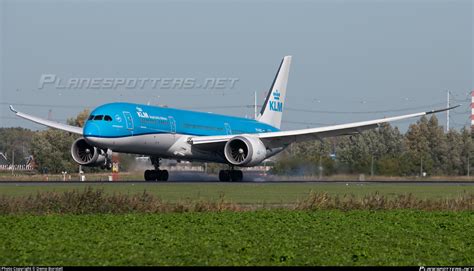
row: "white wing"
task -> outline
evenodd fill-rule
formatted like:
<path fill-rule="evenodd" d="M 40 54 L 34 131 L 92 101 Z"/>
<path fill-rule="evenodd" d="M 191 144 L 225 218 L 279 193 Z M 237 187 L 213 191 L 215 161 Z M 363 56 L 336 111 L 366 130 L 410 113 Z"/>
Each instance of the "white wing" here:
<path fill-rule="evenodd" d="M 20 117 L 34 122 L 43 125 L 53 128 L 62 130 L 73 133 L 82 135 L 84 130 L 80 127 L 79 127 L 68 125 L 53 121 L 44 119 L 30 115 L 16 111 L 13 107 L 14 106 L 10 105 L 10 110 Z"/>
<path fill-rule="evenodd" d="M 427 115 L 450 110 L 459 106 L 459 105 L 452 107 L 443 109 L 398 116 L 373 120 L 344 124 L 315 128 L 285 131 L 271 132 L 266 133 L 252 134 L 252 136 L 256 136 L 260 138 L 267 147 L 271 147 L 284 146 L 296 142 L 319 139 L 327 137 L 346 135 L 356 134 L 366 130 L 376 128 L 385 123 Z M 192 137 L 187 141 L 195 145 L 201 145 L 224 142 L 237 135 L 226 135 L 224 136 L 204 136 Z"/>

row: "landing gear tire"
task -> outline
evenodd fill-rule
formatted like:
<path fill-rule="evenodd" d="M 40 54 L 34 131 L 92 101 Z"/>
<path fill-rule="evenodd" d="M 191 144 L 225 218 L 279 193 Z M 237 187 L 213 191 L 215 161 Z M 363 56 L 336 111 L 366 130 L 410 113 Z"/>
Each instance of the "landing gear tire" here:
<path fill-rule="evenodd" d="M 146 170 L 144 173 L 144 177 L 146 181 L 167 181 L 169 177 L 169 174 L 167 170 Z"/>
<path fill-rule="evenodd" d="M 231 170 L 230 173 L 230 175 L 232 182 L 238 182 L 242 181 L 243 177 L 243 174 L 241 170 Z"/>
<path fill-rule="evenodd" d="M 230 173 L 229 172 L 231 171 L 227 170 L 220 170 L 219 173 L 219 180 L 222 182 L 229 182 L 231 179 Z"/>
<path fill-rule="evenodd" d="M 156 180 L 161 181 L 168 181 L 169 174 L 167 170 L 161 170 L 160 176 L 159 176 L 160 178 Z"/>
<path fill-rule="evenodd" d="M 154 181 L 158 181 L 160 178 L 161 174 L 160 170 L 151 170 L 153 173 L 151 175 L 152 180 Z"/>
<path fill-rule="evenodd" d="M 239 182 L 243 180 L 243 174 L 241 170 L 229 170 L 230 178 L 232 182 Z"/>
<path fill-rule="evenodd" d="M 219 173 L 219 180 L 222 182 L 228 182 L 230 181 L 235 182 L 239 182 L 243 180 L 243 174 L 241 170 L 221 170 Z"/>
<path fill-rule="evenodd" d="M 146 170 L 144 173 L 144 177 L 146 181 L 168 181 L 169 175 L 168 171 L 166 170 L 160 170 L 159 167 L 160 162 L 160 158 L 155 156 L 151 156 L 150 158 L 151 162 L 155 169 L 156 170 Z"/>
<path fill-rule="evenodd" d="M 153 178 L 154 172 L 153 170 L 145 170 L 144 175 L 145 182 L 146 181 L 154 181 L 155 179 Z"/>

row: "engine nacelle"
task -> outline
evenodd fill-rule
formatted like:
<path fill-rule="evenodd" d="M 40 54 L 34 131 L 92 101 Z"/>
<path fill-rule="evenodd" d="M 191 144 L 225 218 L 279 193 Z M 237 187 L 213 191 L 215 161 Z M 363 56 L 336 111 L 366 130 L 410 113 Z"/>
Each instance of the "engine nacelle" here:
<path fill-rule="evenodd" d="M 107 158 L 108 156 L 106 152 L 91 145 L 83 138 L 79 138 L 72 144 L 71 149 L 71 154 L 73 158 L 78 164 L 86 166 L 93 166 L 91 167 L 98 166 L 107 167 L 109 163 Z"/>
<path fill-rule="evenodd" d="M 225 145 L 224 150 L 225 157 L 228 162 L 233 165 L 240 166 L 253 166 L 257 165 L 263 161 L 266 157 L 267 150 L 265 146 L 262 141 L 258 138 L 250 136 L 236 136 L 228 141 Z"/>

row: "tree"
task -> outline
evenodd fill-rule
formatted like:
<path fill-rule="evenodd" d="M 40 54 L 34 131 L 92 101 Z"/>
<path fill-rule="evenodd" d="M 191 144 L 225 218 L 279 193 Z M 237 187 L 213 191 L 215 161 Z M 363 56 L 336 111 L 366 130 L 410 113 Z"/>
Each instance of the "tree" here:
<path fill-rule="evenodd" d="M 446 134 L 446 143 L 447 149 L 446 155 L 447 159 L 445 167 L 445 173 L 448 175 L 459 175 L 464 173 L 461 157 L 462 153 L 462 147 L 463 147 L 461 134 L 457 131 L 453 129 L 449 129 L 451 130 Z"/>
<path fill-rule="evenodd" d="M 46 130 L 35 133 L 32 139 L 31 146 L 37 169 L 41 172 L 47 171 L 49 173 L 59 173 L 63 171 L 72 172 L 77 171 L 77 165 L 70 155 L 70 149 L 73 142 L 79 136 L 66 132 L 53 129 L 48 129 Z M 89 114 L 89 110 L 85 109 L 74 118 L 68 119 L 68 124 L 82 127 Z"/>
<path fill-rule="evenodd" d="M 435 175 L 442 175 L 447 172 L 448 156 L 447 158 L 448 149 L 445 136 L 443 127 L 439 126 L 437 117 L 433 114 L 430 118 L 428 122 L 428 132 L 427 136 L 429 145 L 429 151 L 431 158 L 432 164 L 433 162 L 430 174 Z"/>
<path fill-rule="evenodd" d="M 292 145 L 281 153 L 273 169 L 273 173 L 279 174 L 296 175 L 314 175 L 319 174 L 319 165 L 321 160 L 322 174 L 327 175 L 335 173 L 335 161 L 329 157 L 332 150 L 332 144 L 329 139 L 321 141 L 312 141 L 297 143 Z"/>
<path fill-rule="evenodd" d="M 0 128 L 0 151 L 4 153 L 7 157 L 10 163 L 18 164 L 26 157 L 30 154 L 30 143 L 34 132 L 28 129 L 18 127 L 16 128 Z M 13 157 L 15 161 L 12 161 Z"/>
<path fill-rule="evenodd" d="M 375 161 L 374 170 L 376 174 L 381 175 L 388 175 L 392 176 L 397 175 L 401 175 L 402 173 L 400 162 L 400 159 L 403 152 L 403 137 L 398 128 L 394 127 L 387 123 L 381 125 L 378 129 L 373 131 L 371 147 L 373 155 Z"/>
<path fill-rule="evenodd" d="M 75 136 L 63 131 L 52 129 L 49 129 L 35 133 L 31 143 L 32 149 L 32 153 L 39 171 L 45 173 L 59 173 L 63 171 L 72 172 L 77 170 L 77 166 L 71 156 L 69 151 L 74 140 L 75 140 Z"/>
<path fill-rule="evenodd" d="M 474 143 L 472 138 L 471 133 L 468 129 L 462 127 L 461 132 L 460 139 L 461 151 L 460 155 L 461 165 L 460 164 L 461 169 L 459 170 L 462 175 L 467 175 L 468 169 L 471 165 L 472 164 L 472 160 L 474 160 L 474 157 L 472 157 L 472 154 L 474 150 Z"/>
<path fill-rule="evenodd" d="M 67 123 L 70 125 L 76 126 L 83 127 L 90 114 L 90 110 L 86 108 L 87 109 L 85 109 L 79 113 L 78 114 L 75 118 L 71 118 L 67 120 Z"/>
<path fill-rule="evenodd" d="M 404 164 L 404 174 L 411 175 L 415 175 L 420 173 L 420 168 L 423 168 L 423 171 L 430 172 L 432 168 L 433 162 L 431 159 L 430 150 L 430 145 L 428 137 L 429 133 L 428 128 L 428 119 L 424 116 L 415 124 L 410 125 L 408 130 L 405 136 L 405 153 L 403 158 Z"/>

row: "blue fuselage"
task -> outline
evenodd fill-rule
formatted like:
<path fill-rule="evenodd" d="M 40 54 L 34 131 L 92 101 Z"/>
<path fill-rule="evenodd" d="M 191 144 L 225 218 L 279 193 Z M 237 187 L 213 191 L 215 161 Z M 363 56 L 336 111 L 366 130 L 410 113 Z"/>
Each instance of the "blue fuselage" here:
<path fill-rule="evenodd" d="M 85 137 L 113 138 L 134 136 L 152 134 L 161 134 L 165 133 L 189 135 L 202 136 L 240 134 L 249 134 L 278 131 L 278 129 L 267 124 L 251 119 L 208 113 L 145 105 L 128 103 L 110 103 L 98 107 L 92 111 L 90 116 L 85 125 L 83 133 Z"/>

